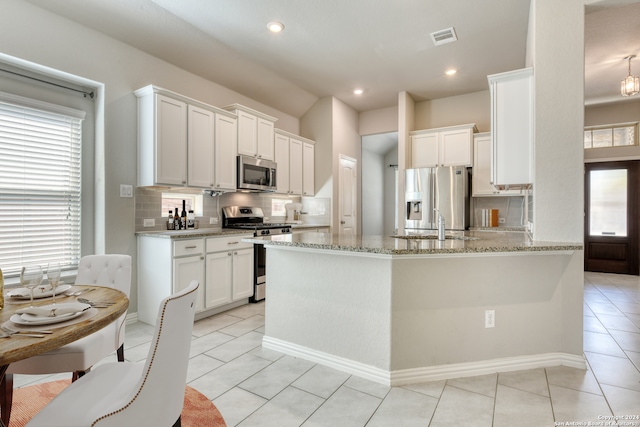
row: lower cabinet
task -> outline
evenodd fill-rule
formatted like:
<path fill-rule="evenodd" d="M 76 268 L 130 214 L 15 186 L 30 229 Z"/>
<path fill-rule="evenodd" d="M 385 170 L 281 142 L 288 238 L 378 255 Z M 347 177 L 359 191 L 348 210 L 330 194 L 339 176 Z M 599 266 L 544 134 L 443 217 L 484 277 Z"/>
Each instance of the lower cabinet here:
<path fill-rule="evenodd" d="M 138 236 L 138 320 L 152 325 L 155 324 L 160 302 L 168 296 L 187 287 L 192 280 L 199 280 L 200 286 L 196 306 L 196 317 L 203 317 L 209 311 L 213 312 L 218 311 L 226 305 L 246 299 L 253 295 L 253 243 L 243 243 L 242 239 L 251 235 L 240 235 L 186 239 L 176 239 L 148 236 Z"/>

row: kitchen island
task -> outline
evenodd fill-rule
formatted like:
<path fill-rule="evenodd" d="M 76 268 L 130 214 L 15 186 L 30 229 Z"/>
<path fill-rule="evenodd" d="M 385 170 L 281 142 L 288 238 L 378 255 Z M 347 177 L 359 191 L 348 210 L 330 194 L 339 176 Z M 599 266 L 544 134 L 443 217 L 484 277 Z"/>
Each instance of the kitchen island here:
<path fill-rule="evenodd" d="M 342 236 L 323 233 L 304 233 L 242 240 L 266 245 L 268 286 L 265 311 L 265 335 L 262 346 L 329 366 L 388 385 L 396 385 L 441 379 L 558 365 L 585 368 L 582 345 L 583 274 L 582 243 L 533 242 L 522 232 L 469 231 L 442 241 L 414 236 L 407 238 L 376 236 Z M 494 327 L 484 327 L 493 321 Z"/>

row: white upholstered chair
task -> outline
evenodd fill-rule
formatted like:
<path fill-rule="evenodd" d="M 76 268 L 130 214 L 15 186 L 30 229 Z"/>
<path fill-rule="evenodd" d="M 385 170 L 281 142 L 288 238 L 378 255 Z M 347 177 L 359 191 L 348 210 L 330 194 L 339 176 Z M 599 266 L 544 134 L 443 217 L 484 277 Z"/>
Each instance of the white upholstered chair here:
<path fill-rule="evenodd" d="M 124 361 L 125 312 L 121 317 L 106 327 L 88 336 L 57 349 L 26 359 L 13 363 L 8 368 L 3 385 L 5 392 L 5 400 L 0 403 L 0 410 L 2 414 L 2 419 L 8 421 L 10 417 L 13 386 L 13 374 L 47 374 L 71 372 L 73 381 L 90 370 L 92 366 L 116 350 L 118 361 Z M 82 257 L 79 264 L 75 283 L 79 285 L 96 285 L 115 288 L 129 296 L 131 280 L 131 259 L 130 255 L 112 254 L 105 255 L 90 255 Z"/>
<path fill-rule="evenodd" d="M 26 427 L 109 427 L 134 426 L 139 427 L 180 426 L 180 417 L 183 407 L 197 293 L 199 284 L 194 280 L 183 290 L 163 300 L 159 307 L 154 336 L 145 362 L 136 363 L 130 362 L 102 364 L 67 387 L 28 423 Z"/>

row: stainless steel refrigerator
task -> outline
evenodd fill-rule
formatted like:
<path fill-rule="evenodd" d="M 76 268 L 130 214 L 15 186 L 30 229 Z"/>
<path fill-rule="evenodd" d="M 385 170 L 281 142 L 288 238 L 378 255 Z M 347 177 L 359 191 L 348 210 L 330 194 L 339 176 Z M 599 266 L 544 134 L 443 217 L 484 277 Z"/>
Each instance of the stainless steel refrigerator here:
<path fill-rule="evenodd" d="M 405 230 L 412 234 L 421 230 L 437 230 L 438 226 L 438 211 L 445 217 L 445 230 L 466 230 L 469 225 L 469 181 L 469 170 L 461 165 L 454 167 L 442 167 L 411 169 L 405 170 L 405 199 L 406 203 Z"/>

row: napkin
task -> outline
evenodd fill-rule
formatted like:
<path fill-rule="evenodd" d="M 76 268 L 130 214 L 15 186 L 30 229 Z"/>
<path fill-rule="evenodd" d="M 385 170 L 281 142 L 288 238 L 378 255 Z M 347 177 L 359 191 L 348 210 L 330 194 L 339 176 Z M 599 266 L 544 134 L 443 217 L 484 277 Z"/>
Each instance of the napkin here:
<path fill-rule="evenodd" d="M 40 317 L 52 317 L 75 313 L 89 309 L 91 307 L 89 304 L 77 303 L 67 303 L 63 304 L 53 304 L 45 306 L 21 308 L 15 312 L 19 314 L 29 314 Z"/>

